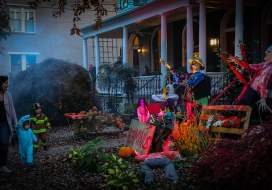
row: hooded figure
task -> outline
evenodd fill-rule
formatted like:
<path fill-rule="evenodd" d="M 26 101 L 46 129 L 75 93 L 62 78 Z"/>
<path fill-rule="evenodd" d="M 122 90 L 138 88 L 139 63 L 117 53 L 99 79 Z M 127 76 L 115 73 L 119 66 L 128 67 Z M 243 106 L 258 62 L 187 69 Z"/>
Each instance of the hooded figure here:
<path fill-rule="evenodd" d="M 26 165 L 31 166 L 33 162 L 33 142 L 36 142 L 37 140 L 36 136 L 33 133 L 31 127 L 31 120 L 30 115 L 26 115 L 22 117 L 21 117 L 18 123 L 17 129 L 17 133 L 19 141 L 19 152 L 21 161 Z"/>

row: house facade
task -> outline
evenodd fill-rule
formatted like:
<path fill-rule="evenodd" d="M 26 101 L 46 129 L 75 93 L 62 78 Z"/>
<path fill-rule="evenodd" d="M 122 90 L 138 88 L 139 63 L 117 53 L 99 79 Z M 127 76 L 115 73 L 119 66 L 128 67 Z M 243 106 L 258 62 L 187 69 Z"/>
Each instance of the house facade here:
<path fill-rule="evenodd" d="M 200 57 L 206 66 L 206 72 L 220 72 L 225 71 L 225 65 L 219 60 L 218 53 L 218 49 L 240 56 L 239 43 L 241 41 L 247 45 L 249 57 L 249 62 L 254 63 L 262 61 L 265 49 L 272 44 L 272 0 L 219 0 L 217 1 L 209 0 L 118 0 L 117 3 L 119 10 L 117 15 L 103 21 L 102 26 L 98 29 L 93 25 L 82 28 L 84 42 L 91 41 L 94 47 L 94 58 L 92 64 L 96 64 L 97 72 L 103 58 L 101 54 L 101 39 L 108 38 L 121 39 L 122 41 L 120 53 L 123 64 L 131 65 L 140 75 L 144 74 L 146 66 L 150 69 L 151 73 L 166 75 L 166 69 L 160 62 L 161 59 L 167 62 L 174 67 L 182 71 L 190 72 L 189 61 L 194 52 L 198 52 Z M 89 54 L 89 50 L 86 47 L 83 55 L 85 61 L 82 65 L 87 65 L 88 60 L 92 58 Z"/>
<path fill-rule="evenodd" d="M 30 67 L 31 65 L 39 63 L 48 58 L 53 58 L 65 60 L 77 64 L 82 64 L 83 60 L 82 53 L 83 49 L 81 37 L 75 35 L 71 36 L 69 31 L 72 27 L 73 11 L 69 5 L 66 7 L 65 12 L 62 16 L 57 18 L 53 17 L 53 12 L 54 10 L 49 3 L 42 3 L 37 9 L 33 9 L 28 5 L 28 1 L 20 0 L 8 0 L 7 2 L 9 9 L 10 23 L 11 33 L 6 40 L 2 40 L 1 43 L 2 51 L 0 55 L 0 75 L 4 75 L 15 74 Z M 87 12 L 81 16 L 80 26 L 83 27 L 93 23 L 95 23 L 95 11 L 91 12 Z M 105 17 L 111 17 L 117 14 L 110 3 L 112 1 L 105 1 L 108 5 L 108 15 Z M 89 42 L 88 49 L 91 51 L 93 47 Z"/>

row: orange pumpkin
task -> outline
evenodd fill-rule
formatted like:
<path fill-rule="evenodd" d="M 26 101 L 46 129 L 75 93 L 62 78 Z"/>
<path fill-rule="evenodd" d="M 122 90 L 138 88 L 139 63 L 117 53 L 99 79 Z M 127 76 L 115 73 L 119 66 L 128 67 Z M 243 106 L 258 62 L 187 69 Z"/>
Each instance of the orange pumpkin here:
<path fill-rule="evenodd" d="M 134 150 L 130 147 L 121 147 L 119 150 L 119 151 L 118 155 L 123 158 L 126 158 L 132 155 L 134 155 Z"/>
<path fill-rule="evenodd" d="M 121 124 L 120 120 L 117 120 L 115 123 L 116 127 L 120 129 L 122 126 L 122 122 Z"/>

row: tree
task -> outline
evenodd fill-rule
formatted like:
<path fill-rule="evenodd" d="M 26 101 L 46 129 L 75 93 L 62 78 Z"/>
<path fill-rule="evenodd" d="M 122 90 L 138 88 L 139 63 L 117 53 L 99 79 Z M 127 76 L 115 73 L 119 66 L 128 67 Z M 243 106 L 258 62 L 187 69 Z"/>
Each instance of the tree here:
<path fill-rule="evenodd" d="M 107 15 L 108 11 L 105 7 L 105 5 L 112 5 L 114 9 L 114 11 L 116 11 L 116 7 L 115 0 L 112 0 L 111 4 L 107 3 L 106 4 L 104 0 L 74 0 L 74 3 L 70 4 L 69 5 L 67 0 L 35 0 L 28 3 L 34 8 L 38 8 L 37 7 L 44 2 L 51 2 L 52 6 L 51 7 L 56 9 L 56 10 L 53 14 L 53 16 L 58 17 L 62 15 L 67 7 L 67 6 L 71 6 L 71 7 L 73 11 L 73 16 L 72 23 L 73 21 L 73 26 L 71 29 L 71 35 L 80 35 L 80 30 L 78 24 L 80 20 L 80 16 L 87 11 L 95 11 L 96 19 L 96 27 L 100 27 L 102 21 L 102 17 Z"/>
<path fill-rule="evenodd" d="M 10 31 L 9 23 L 9 19 L 8 10 L 7 4 L 5 0 L 0 0 L 0 43 L 2 39 L 6 39 L 6 38 L 8 35 Z"/>
<path fill-rule="evenodd" d="M 67 3 L 72 1 L 62 0 L 29 0 L 28 2 L 31 7 L 33 8 L 37 8 L 46 2 L 51 4 L 50 8 L 55 10 L 53 14 L 54 17 L 58 17 L 62 15 L 65 11 L 67 9 L 71 9 L 72 7 L 73 12 L 73 16 L 72 21 L 73 25 L 71 29 L 71 35 L 80 35 L 80 31 L 78 23 L 79 23 L 81 15 L 85 13 L 87 11 L 94 11 L 96 16 L 96 27 L 100 27 L 102 21 L 102 17 L 107 15 L 108 11 L 110 11 L 105 8 L 105 5 L 112 5 L 114 9 L 114 11 L 116 11 L 116 7 L 115 0 L 112 0 L 112 3 L 107 3 L 103 0 L 74 0 L 74 3 L 70 4 Z M 0 43 L 2 39 L 6 39 L 6 38 L 10 32 L 9 21 L 9 15 L 8 8 L 6 0 L 0 0 Z"/>
<path fill-rule="evenodd" d="M 113 109 L 111 110 L 115 112 L 117 111 L 117 97 L 118 93 L 124 93 L 126 94 L 127 102 L 132 104 L 134 96 L 133 98 L 133 96 L 137 86 L 135 82 L 132 77 L 135 75 L 135 71 L 130 67 L 126 65 L 116 63 L 111 65 L 107 64 L 103 65 L 99 67 L 100 72 L 99 72 L 97 80 L 98 86 L 102 88 L 107 90 L 108 100 L 109 104 L 109 109 Z"/>

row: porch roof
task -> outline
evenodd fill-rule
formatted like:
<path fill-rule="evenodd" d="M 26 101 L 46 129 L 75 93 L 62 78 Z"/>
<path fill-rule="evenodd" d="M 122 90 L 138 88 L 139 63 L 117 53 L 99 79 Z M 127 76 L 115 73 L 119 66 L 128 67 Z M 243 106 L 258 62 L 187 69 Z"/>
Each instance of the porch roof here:
<path fill-rule="evenodd" d="M 145 20 L 154 17 L 156 17 L 164 13 L 166 13 L 174 11 L 180 8 L 185 7 L 189 5 L 189 0 L 157 0 L 145 5 L 145 6 L 140 7 L 136 8 L 131 11 L 116 15 L 116 16 L 109 18 L 102 22 L 101 27 L 97 29 L 95 25 L 92 25 L 82 28 L 81 31 L 83 33 L 83 37 L 86 38 L 92 37 L 96 35 L 111 32 L 110 36 L 111 35 L 118 36 L 119 34 L 121 38 L 122 33 L 121 31 L 121 27 L 126 26 L 137 23 L 141 23 Z"/>
<path fill-rule="evenodd" d="M 179 12 L 179 14 L 172 14 L 168 20 L 172 21 L 186 17 L 186 9 L 180 9 L 187 6 L 190 4 L 195 8 L 198 8 L 198 4 L 200 0 L 156 0 L 145 5 L 117 15 L 109 18 L 103 21 L 100 28 L 98 28 L 94 25 L 92 25 L 82 28 L 81 31 L 83 34 L 83 38 L 87 38 L 92 37 L 99 34 L 101 37 L 105 36 L 107 37 L 122 38 L 122 26 L 129 26 L 129 30 L 136 30 L 140 27 L 147 26 L 155 26 L 159 24 L 160 20 L 159 16 L 164 13 L 172 13 Z M 206 7 L 210 9 L 224 9 L 235 8 L 235 0 L 205 0 Z M 252 6 L 256 5 L 256 0 L 244 0 L 245 6 Z"/>

